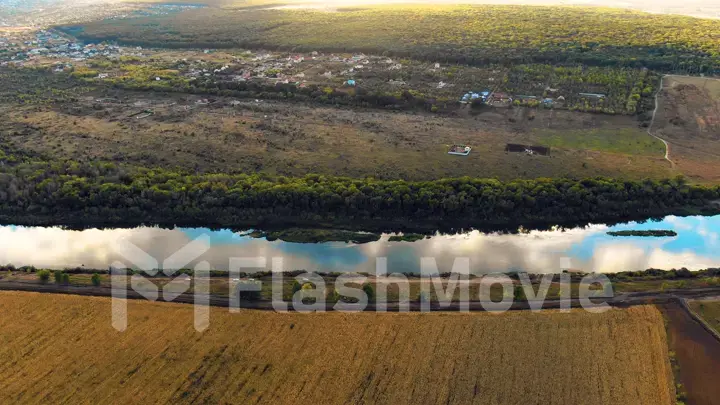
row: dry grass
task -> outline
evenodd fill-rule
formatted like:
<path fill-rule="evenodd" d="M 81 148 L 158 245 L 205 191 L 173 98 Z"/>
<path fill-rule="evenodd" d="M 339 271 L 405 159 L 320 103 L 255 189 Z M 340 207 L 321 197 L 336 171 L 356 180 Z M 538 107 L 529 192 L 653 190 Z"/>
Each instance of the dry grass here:
<path fill-rule="evenodd" d="M 699 315 L 711 326 L 720 334 L 720 301 L 714 301 L 696 300 L 689 302 L 689 306 Z"/>
<path fill-rule="evenodd" d="M 638 307 L 599 314 L 576 311 L 565 315 L 557 312 L 490 314 L 287 314 L 245 311 L 235 314 L 213 308 L 210 329 L 201 334 L 192 329 L 192 306 L 139 302 L 129 302 L 129 329 L 121 334 L 110 327 L 110 303 L 109 299 L 0 292 L 0 365 L 0 402 L 47 403 L 279 403 L 505 404 L 670 404 L 674 394 L 662 317 L 654 307 Z"/>
<path fill-rule="evenodd" d="M 698 182 L 711 183 L 720 183 L 720 80 L 696 77 L 673 77 L 663 79 L 664 88 L 660 94 L 658 110 L 652 131 L 670 143 L 670 157 L 676 164 L 679 171 Z"/>
<path fill-rule="evenodd" d="M 255 172 L 259 171 L 294 176 L 310 173 L 363 177 L 421 180 L 460 176 L 495 177 L 503 179 L 574 176 L 579 177 L 605 176 L 632 179 L 671 177 L 669 166 L 663 158 L 663 150 L 629 117 L 613 117 L 561 111 L 538 111 L 535 119 L 530 121 L 516 110 L 492 110 L 475 115 L 464 112 L 455 117 L 358 109 L 354 110 L 304 105 L 300 103 L 245 102 L 236 108 L 200 108 L 195 106 L 195 98 L 154 96 L 149 94 L 120 93 L 125 103 L 103 105 L 101 110 L 92 109 L 92 102 L 79 102 L 77 110 L 27 110 L 8 113 L 6 124 L 17 146 L 50 156 L 82 160 L 88 157 L 143 165 Z M 553 146 L 551 158 L 504 152 L 507 143 Z M 447 154 L 448 146 L 458 143 L 472 145 L 473 153 L 461 158 Z M 146 108 L 153 108 L 157 115 L 140 121 L 128 116 Z M 147 102 L 154 107 L 135 107 L 135 101 Z M 158 106 L 178 102 L 169 108 Z"/>

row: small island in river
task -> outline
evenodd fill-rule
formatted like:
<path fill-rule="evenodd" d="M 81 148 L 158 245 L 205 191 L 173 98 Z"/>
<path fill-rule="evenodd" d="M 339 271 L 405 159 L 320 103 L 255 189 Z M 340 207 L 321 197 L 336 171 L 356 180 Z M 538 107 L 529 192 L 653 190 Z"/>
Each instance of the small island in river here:
<path fill-rule="evenodd" d="M 624 230 L 622 231 L 613 231 L 607 232 L 608 235 L 613 236 L 618 236 L 623 237 L 628 236 L 651 237 L 672 237 L 677 236 L 677 232 L 670 230 Z"/>

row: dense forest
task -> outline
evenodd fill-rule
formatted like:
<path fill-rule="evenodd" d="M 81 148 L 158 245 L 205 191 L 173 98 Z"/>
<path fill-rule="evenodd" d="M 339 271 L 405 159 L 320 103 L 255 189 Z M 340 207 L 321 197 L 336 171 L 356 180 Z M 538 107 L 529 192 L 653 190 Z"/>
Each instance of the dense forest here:
<path fill-rule="evenodd" d="M 484 5 L 480 6 L 392 6 L 344 9 L 334 13 L 304 10 L 241 10 L 209 8 L 189 11 L 174 15 L 102 21 L 79 27 L 64 27 L 66 31 L 88 41 L 116 40 L 122 43 L 150 46 L 211 48 L 256 47 L 291 49 L 298 51 L 360 51 L 370 53 L 383 53 L 412 58 L 474 65 L 532 63 L 643 67 L 660 71 L 713 74 L 720 72 L 720 21 L 679 16 L 651 14 L 624 10 L 600 8 L 507 6 Z"/>
<path fill-rule="evenodd" d="M 720 209 L 714 202 L 720 198 L 720 189 L 686 184 L 683 179 L 635 182 L 604 178 L 519 180 L 504 183 L 494 179 L 462 178 L 419 182 L 358 179 L 312 175 L 296 178 L 255 174 L 207 174 L 185 173 L 161 169 L 122 167 L 107 162 L 45 161 L 37 157 L 24 155 L 4 144 L 0 153 L 0 222 L 8 224 L 87 226 L 128 226 L 146 224 L 248 228 L 303 226 L 351 227 L 360 230 L 385 230 L 489 228 L 563 224 L 576 224 L 652 218 L 671 214 L 718 213 Z"/>

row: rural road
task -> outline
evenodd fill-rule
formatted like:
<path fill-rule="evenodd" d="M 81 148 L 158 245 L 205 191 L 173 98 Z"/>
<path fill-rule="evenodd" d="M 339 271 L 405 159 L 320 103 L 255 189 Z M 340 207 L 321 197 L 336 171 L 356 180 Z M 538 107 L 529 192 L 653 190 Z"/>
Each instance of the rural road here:
<path fill-rule="evenodd" d="M 606 303 L 611 306 L 618 307 L 676 302 L 681 299 L 692 299 L 712 297 L 720 297 L 720 287 L 668 290 L 664 292 L 644 292 L 619 294 L 609 299 L 601 298 L 592 298 L 596 305 Z M 102 297 L 121 296 L 125 295 L 129 299 L 147 299 L 139 293 L 131 290 L 114 291 L 108 287 L 78 286 L 69 286 L 11 281 L 0 281 L 0 291 L 17 291 Z M 576 308 L 581 306 L 580 301 L 575 298 L 570 300 L 545 300 L 542 304 L 542 309 Z M 271 301 L 243 301 L 240 308 L 258 310 L 275 310 Z M 207 303 L 211 306 L 222 307 L 230 307 L 230 297 L 218 296 L 210 296 Z M 441 308 L 438 303 L 431 303 L 431 311 L 446 311 L 451 312 L 460 310 L 459 304 L 455 302 Z M 195 303 L 195 298 L 192 294 L 184 293 L 175 298 L 172 303 L 191 304 Z M 487 302 L 473 301 L 469 303 L 469 311 L 486 311 Z M 511 310 L 531 310 L 529 302 L 517 302 L 512 305 Z M 421 302 L 409 302 L 409 311 L 421 311 Z M 387 304 L 387 310 L 391 312 L 398 311 L 399 305 L 396 301 Z M 370 303 L 364 311 L 375 312 L 376 306 Z M 328 310 L 332 310 L 332 304 L 328 304 Z M 289 311 L 293 304 L 289 303 Z"/>

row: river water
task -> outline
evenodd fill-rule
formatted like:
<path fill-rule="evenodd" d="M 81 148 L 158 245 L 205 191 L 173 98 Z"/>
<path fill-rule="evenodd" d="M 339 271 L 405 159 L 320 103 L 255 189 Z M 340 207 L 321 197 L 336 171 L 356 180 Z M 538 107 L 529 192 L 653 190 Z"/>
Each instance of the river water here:
<path fill-rule="evenodd" d="M 515 271 L 538 273 L 559 272 L 566 269 L 600 272 L 632 270 L 686 268 L 694 270 L 720 266 L 720 217 L 678 217 L 670 216 L 659 222 L 631 223 L 613 226 L 597 225 L 561 231 L 534 231 L 518 234 L 486 234 L 475 231 L 456 235 L 438 235 L 417 242 L 389 242 L 390 235 L 383 235 L 379 241 L 363 244 L 336 242 L 304 244 L 257 239 L 227 230 L 213 231 L 208 229 L 192 228 L 165 229 L 149 227 L 121 229 L 71 231 L 58 228 L 7 226 L 0 227 L 0 264 L 31 265 L 42 268 L 60 269 L 70 267 L 105 269 L 113 263 L 133 267 L 140 257 L 153 259 L 160 263 L 197 238 L 207 237 L 209 248 L 196 259 L 192 253 L 188 254 L 186 268 L 193 268 L 199 261 L 208 261 L 213 269 L 228 270 L 231 258 L 265 257 L 269 270 L 272 257 L 283 257 L 283 270 L 301 270 L 331 272 L 375 272 L 377 257 L 387 257 L 387 272 L 419 272 L 421 257 L 434 257 L 440 272 L 449 272 L 456 258 L 469 257 L 471 272 L 475 274 Z M 677 231 L 677 237 L 611 237 L 606 231 L 666 229 Z M 139 248 L 131 258 L 119 246 L 128 246 L 127 242 Z"/>

